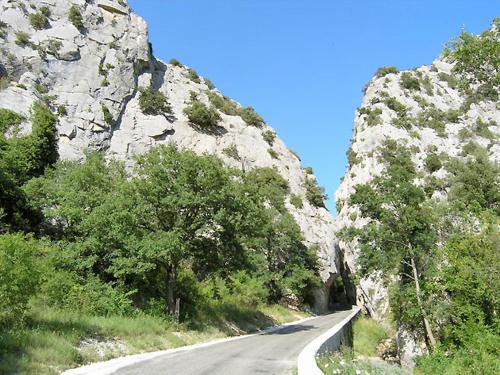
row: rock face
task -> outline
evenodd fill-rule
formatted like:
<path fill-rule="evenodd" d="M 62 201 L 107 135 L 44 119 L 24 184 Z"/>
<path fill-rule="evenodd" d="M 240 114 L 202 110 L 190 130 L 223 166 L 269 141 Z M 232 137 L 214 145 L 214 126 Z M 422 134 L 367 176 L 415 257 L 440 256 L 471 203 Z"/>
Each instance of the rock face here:
<path fill-rule="evenodd" d="M 83 159 L 86 149 L 101 150 L 109 157 L 131 162 L 132 155 L 143 153 L 156 145 L 172 142 L 196 152 L 218 155 L 229 166 L 245 169 L 256 167 L 274 167 L 289 182 L 290 190 L 287 206 L 301 228 L 308 245 L 317 245 L 325 287 L 317 291 L 317 310 L 326 309 L 328 304 L 328 288 L 339 275 L 339 261 L 335 243 L 333 218 L 325 208 L 313 206 L 306 198 L 306 180 L 316 181 L 313 175 L 305 172 L 298 157 L 278 138 L 271 141 L 264 135 L 275 131 L 265 123 L 258 127 L 247 124 L 241 117 L 220 113 L 222 119 L 216 131 L 202 132 L 191 125 L 183 111 L 193 94 L 202 102 L 209 103 L 209 94 L 221 95 L 202 77 L 193 80 L 187 67 L 165 63 L 152 57 L 146 22 L 131 11 L 125 0 L 0 0 L 0 73 L 3 77 L 4 86 L 0 93 L 0 106 L 28 116 L 32 102 L 40 100 L 47 102 L 53 110 L 58 112 L 59 154 L 62 159 Z M 165 95 L 174 112 L 168 116 L 143 115 L 139 105 L 139 88 L 150 86 Z M 47 24 L 37 29 L 31 20 L 34 14 L 46 14 Z M 304 203 L 301 208 L 294 206 L 289 199 L 292 195 L 299 195 Z M 230 148 L 238 152 L 227 152 Z"/>
<path fill-rule="evenodd" d="M 466 146 L 473 141 L 486 148 L 492 160 L 500 161 L 500 146 L 498 142 L 500 131 L 500 103 L 484 100 L 471 100 L 456 87 L 457 79 L 453 72 L 453 66 L 441 56 L 429 66 L 424 66 L 404 72 L 380 73 L 369 82 L 361 105 L 355 113 L 353 138 L 351 148 L 348 153 L 349 165 L 342 182 L 335 195 L 338 213 L 335 223 L 337 233 L 344 228 L 352 226 L 361 227 L 366 223 L 360 216 L 357 208 L 349 203 L 350 196 L 354 193 L 356 185 L 368 183 L 383 171 L 384 165 L 380 160 L 378 150 L 387 139 L 392 139 L 407 146 L 418 169 L 424 177 L 420 183 L 430 185 L 430 194 L 437 199 L 446 197 L 446 187 L 439 187 L 439 181 L 449 173 L 438 163 L 431 166 L 429 156 L 437 155 L 441 159 L 467 155 L 468 150 Z M 380 321 L 386 320 L 389 311 L 387 290 L 380 274 L 374 274 L 361 280 L 354 293 L 358 304 L 362 305 L 372 317 Z M 402 364 L 411 365 L 413 356 L 422 352 L 422 348 L 404 327 L 398 327 L 397 339 Z M 339 248 L 343 258 L 342 269 L 352 272 L 357 269 L 358 248 L 356 244 L 339 241 Z"/>

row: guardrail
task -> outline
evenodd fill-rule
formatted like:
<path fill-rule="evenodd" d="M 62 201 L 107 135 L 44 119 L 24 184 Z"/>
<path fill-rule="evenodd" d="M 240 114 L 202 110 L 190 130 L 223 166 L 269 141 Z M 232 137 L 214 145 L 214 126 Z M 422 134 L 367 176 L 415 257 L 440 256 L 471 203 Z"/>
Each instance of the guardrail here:
<path fill-rule="evenodd" d="M 357 316 L 361 309 L 362 308 L 356 306 L 353 309 L 352 313 L 339 323 L 334 326 L 323 334 L 312 341 L 302 350 L 298 357 L 298 375 L 325 375 L 316 364 L 316 355 L 336 351 L 346 338 L 345 336 L 351 333 L 349 324 Z"/>

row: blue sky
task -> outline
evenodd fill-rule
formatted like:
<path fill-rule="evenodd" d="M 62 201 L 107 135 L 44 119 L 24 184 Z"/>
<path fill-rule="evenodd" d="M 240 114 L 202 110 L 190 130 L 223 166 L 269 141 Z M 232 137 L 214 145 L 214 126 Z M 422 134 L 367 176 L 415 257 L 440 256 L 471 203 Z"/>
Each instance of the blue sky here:
<path fill-rule="evenodd" d="M 440 52 L 446 42 L 457 35 L 462 27 L 471 32 L 478 33 L 489 27 L 491 20 L 500 14 L 500 1 L 495 0 L 235 0 L 129 0 L 133 10 L 147 20 L 155 56 L 166 61 L 173 57 L 197 70 L 199 74 L 208 77 L 225 94 L 245 105 L 252 105 L 278 133 L 288 146 L 300 154 L 304 166 L 312 166 L 321 185 L 325 187 L 330 198 L 327 206 L 334 212 L 333 196 L 345 171 L 346 161 L 345 153 L 349 146 L 352 133 L 354 112 L 362 100 L 362 88 L 380 65 L 393 65 L 404 69 L 431 63 Z"/>

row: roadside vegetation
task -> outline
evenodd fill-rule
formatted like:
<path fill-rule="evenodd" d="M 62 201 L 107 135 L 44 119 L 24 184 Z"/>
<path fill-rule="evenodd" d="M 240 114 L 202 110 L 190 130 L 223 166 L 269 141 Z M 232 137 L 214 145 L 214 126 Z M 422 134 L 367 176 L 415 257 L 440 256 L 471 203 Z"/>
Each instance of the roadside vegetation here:
<path fill-rule="evenodd" d="M 29 119 L 4 109 L 0 112 L 0 372 L 22 374 L 55 374 L 66 368 L 105 358 L 147 350 L 165 349 L 212 338 L 249 332 L 271 325 L 303 317 L 304 313 L 292 312 L 277 304 L 283 299 L 292 296 L 302 305 L 311 302 L 311 290 L 320 283 L 315 249 L 305 247 L 299 226 L 285 208 L 289 184 L 272 168 L 255 169 L 246 173 L 226 168 L 218 158 L 179 149 L 173 145 L 158 147 L 137 158 L 134 170 L 129 173 L 121 162 L 106 162 L 100 153 L 88 153 L 83 163 L 57 160 L 56 116 L 43 104 L 35 104 Z M 28 119 L 33 128 L 31 135 L 18 135 L 19 125 Z"/>
<path fill-rule="evenodd" d="M 353 324 L 353 348 L 342 347 L 338 352 L 322 355 L 317 358 L 317 364 L 326 375 L 358 375 L 362 374 L 387 375 L 409 375 L 411 372 L 402 368 L 396 364 L 387 363 L 378 356 L 381 344 L 388 338 L 391 332 L 387 329 L 372 319 L 362 317 L 355 320 Z"/>

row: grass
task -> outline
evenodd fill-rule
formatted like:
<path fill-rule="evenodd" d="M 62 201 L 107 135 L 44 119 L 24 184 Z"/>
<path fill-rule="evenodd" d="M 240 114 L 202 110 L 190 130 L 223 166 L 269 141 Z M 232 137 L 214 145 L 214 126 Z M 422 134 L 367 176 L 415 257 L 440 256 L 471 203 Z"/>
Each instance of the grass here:
<path fill-rule="evenodd" d="M 352 350 L 348 348 L 341 348 L 340 352 L 326 355 L 322 355 L 317 358 L 318 365 L 323 371 L 327 375 L 339 374 L 346 375 L 368 374 L 373 375 L 405 375 L 410 373 L 397 365 L 387 363 L 377 357 L 377 347 L 382 340 L 386 339 L 389 335 L 388 330 L 374 320 L 365 318 L 360 318 L 355 321 L 353 325 L 353 346 Z"/>
<path fill-rule="evenodd" d="M 253 310 L 231 306 L 221 306 L 206 317 L 206 321 L 195 324 L 176 323 L 164 318 L 141 314 L 133 317 L 119 316 L 89 316 L 70 311 L 55 309 L 40 305 L 32 307 L 23 325 L 17 328 L 0 331 L 0 374 L 27 374 L 50 375 L 59 373 L 66 369 L 97 361 L 109 359 L 120 356 L 149 351 L 162 350 L 255 331 L 271 325 L 288 322 L 305 317 L 305 313 L 292 311 L 278 305 L 264 306 Z M 81 345 L 83 339 L 91 344 Z"/>
<path fill-rule="evenodd" d="M 377 354 L 376 348 L 381 341 L 388 337 L 388 333 L 386 329 L 374 320 L 370 319 L 362 318 L 361 319 L 357 319 L 353 325 L 353 334 L 354 338 L 353 345 L 354 345 L 353 350 L 355 355 L 372 356 L 376 356 Z"/>

